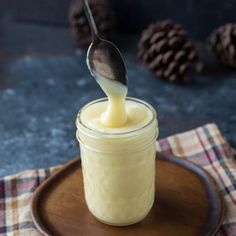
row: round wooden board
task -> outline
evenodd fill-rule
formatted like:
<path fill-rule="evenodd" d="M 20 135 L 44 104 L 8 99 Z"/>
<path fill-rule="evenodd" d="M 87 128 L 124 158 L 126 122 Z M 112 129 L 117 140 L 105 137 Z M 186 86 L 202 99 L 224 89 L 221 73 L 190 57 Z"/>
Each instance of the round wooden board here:
<path fill-rule="evenodd" d="M 80 160 L 76 159 L 70 162 L 47 180 L 37 189 L 32 200 L 31 209 L 32 218 L 39 231 L 46 235 L 61 236 L 164 236 L 207 236 L 214 235 L 218 229 L 222 221 L 223 213 L 223 204 L 213 179 L 202 169 L 190 162 L 175 158 L 158 155 L 156 162 L 156 196 L 154 205 L 151 211 L 145 219 L 139 223 L 131 226 L 121 227 L 108 226 L 96 220 L 88 210 L 84 198 L 82 174 Z"/>

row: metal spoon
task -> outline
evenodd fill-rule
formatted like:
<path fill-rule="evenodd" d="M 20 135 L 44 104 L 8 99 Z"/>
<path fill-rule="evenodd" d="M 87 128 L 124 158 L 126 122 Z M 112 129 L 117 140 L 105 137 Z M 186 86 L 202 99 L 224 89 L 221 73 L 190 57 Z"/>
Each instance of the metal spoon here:
<path fill-rule="evenodd" d="M 87 0 L 83 0 L 83 4 L 85 13 L 87 17 L 90 26 L 92 37 L 92 42 L 89 47 L 87 53 L 87 64 L 89 69 L 91 73 L 95 78 L 99 76 L 108 79 L 120 82 L 126 86 L 127 85 L 126 70 L 125 65 L 120 52 L 118 48 L 114 44 L 107 40 L 100 38 L 95 22 L 93 17 Z"/>

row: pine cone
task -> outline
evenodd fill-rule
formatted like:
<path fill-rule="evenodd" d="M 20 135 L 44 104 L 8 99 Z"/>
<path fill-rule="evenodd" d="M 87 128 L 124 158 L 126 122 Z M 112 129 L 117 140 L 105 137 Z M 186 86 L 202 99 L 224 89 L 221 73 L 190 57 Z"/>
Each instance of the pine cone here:
<path fill-rule="evenodd" d="M 88 46 L 91 42 L 92 41 L 91 34 L 87 18 L 86 18 L 82 2 L 81 0 L 74 0 L 71 4 L 71 5 L 69 9 L 69 22 L 71 30 L 73 34 L 79 41 L 82 46 Z M 105 38 L 108 36 L 112 29 L 114 25 L 114 15 L 112 10 L 107 0 L 88 0 L 90 8 L 92 13 L 99 32 L 102 37 Z"/>
<path fill-rule="evenodd" d="M 211 34 L 208 40 L 209 46 L 212 51 L 216 56 L 219 60 L 220 62 L 233 68 L 236 69 L 236 24 L 230 23 L 229 23 L 220 27 L 211 33 Z"/>
<path fill-rule="evenodd" d="M 172 82 L 187 82 L 189 79 L 189 74 L 195 72 L 200 72 L 202 68 L 202 65 L 199 60 L 199 53 L 196 47 L 192 41 L 188 38 L 187 34 L 181 25 L 175 23 L 169 20 L 158 22 L 150 25 L 147 29 L 143 31 L 141 38 L 138 45 L 139 49 L 138 57 L 142 60 L 147 67 L 157 75 Z"/>

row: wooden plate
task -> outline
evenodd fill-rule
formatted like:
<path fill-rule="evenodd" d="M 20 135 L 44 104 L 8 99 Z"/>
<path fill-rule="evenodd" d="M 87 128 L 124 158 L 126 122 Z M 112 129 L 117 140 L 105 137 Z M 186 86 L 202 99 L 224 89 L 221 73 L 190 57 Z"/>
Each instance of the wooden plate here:
<path fill-rule="evenodd" d="M 189 162 L 172 157 L 166 157 L 158 155 L 156 162 L 156 197 L 154 205 L 148 216 L 141 222 L 131 226 L 121 227 L 108 226 L 96 220 L 88 210 L 84 198 L 81 165 L 80 160 L 76 159 L 68 163 L 56 173 L 48 179 L 37 189 L 32 200 L 31 209 L 32 218 L 39 231 L 46 235 L 61 236 L 152 236 L 207 236 L 214 235 L 218 229 L 222 221 L 223 211 L 223 204 L 214 181 L 204 170 Z"/>

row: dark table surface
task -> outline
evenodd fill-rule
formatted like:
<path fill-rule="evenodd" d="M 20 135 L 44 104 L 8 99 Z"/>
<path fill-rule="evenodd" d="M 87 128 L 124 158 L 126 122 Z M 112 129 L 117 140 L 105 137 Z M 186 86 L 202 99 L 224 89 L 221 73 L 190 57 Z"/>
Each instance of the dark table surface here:
<path fill-rule="evenodd" d="M 80 154 L 75 136 L 75 120 L 78 110 L 84 105 L 90 101 L 104 96 L 98 86 L 90 75 L 85 63 L 86 52 L 78 48 L 67 28 L 35 26 L 31 24 L 6 22 L 0 22 L 0 176 L 9 174 L 31 168 L 47 167 L 63 163 Z M 113 40 L 120 48 L 124 56 L 128 71 L 129 83 L 129 95 L 142 99 L 150 103 L 157 109 L 161 138 L 174 133 L 188 130 L 207 123 L 214 122 L 218 125 L 224 135 L 232 146 L 236 147 L 236 73 L 220 66 L 204 53 L 205 71 L 200 75 L 194 77 L 191 84 L 184 86 L 172 84 L 158 79 L 144 68 L 136 57 L 136 50 L 137 38 L 125 35 L 117 35 Z"/>

